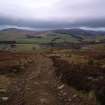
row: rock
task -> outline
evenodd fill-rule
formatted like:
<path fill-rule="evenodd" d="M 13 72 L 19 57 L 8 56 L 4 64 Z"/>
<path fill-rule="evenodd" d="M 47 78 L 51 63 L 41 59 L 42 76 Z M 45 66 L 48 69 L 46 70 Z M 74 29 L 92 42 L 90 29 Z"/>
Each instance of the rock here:
<path fill-rule="evenodd" d="M 8 99 L 8 97 L 1 97 L 2 101 L 7 101 Z"/>
<path fill-rule="evenodd" d="M 75 98 L 79 95 L 74 94 L 73 97 L 74 98 Z"/>
<path fill-rule="evenodd" d="M 63 89 L 64 88 L 64 84 L 60 86 L 59 85 L 58 89 Z"/>
<path fill-rule="evenodd" d="M 34 82 L 34 85 L 40 85 L 40 83 L 38 82 Z"/>
<path fill-rule="evenodd" d="M 68 93 L 64 92 L 63 95 L 66 96 L 67 94 Z"/>
<path fill-rule="evenodd" d="M 71 102 L 72 100 L 73 99 L 69 98 L 68 101 Z"/>
<path fill-rule="evenodd" d="M 41 98 L 40 100 L 41 104 L 47 104 L 48 102 L 46 98 Z"/>
<path fill-rule="evenodd" d="M 0 89 L 0 94 L 1 92 L 6 93 L 8 91 L 5 89 Z"/>
<path fill-rule="evenodd" d="M 59 90 L 61 91 L 59 92 L 63 94 L 65 92 L 63 90 Z"/>
<path fill-rule="evenodd" d="M 100 76 L 99 79 L 103 80 L 104 78 L 104 76 Z"/>
<path fill-rule="evenodd" d="M 93 77 L 89 77 L 86 79 L 90 80 L 93 80 Z"/>

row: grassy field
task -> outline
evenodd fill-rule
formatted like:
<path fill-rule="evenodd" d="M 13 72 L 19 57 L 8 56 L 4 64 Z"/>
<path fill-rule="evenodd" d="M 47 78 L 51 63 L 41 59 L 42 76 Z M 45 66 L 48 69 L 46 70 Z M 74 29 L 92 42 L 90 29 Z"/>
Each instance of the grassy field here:
<path fill-rule="evenodd" d="M 105 39 L 105 36 L 103 35 L 89 36 L 85 35 L 87 36 L 83 35 L 73 35 L 69 33 L 62 34 L 64 33 L 49 32 L 44 33 L 44 32 L 41 34 L 34 34 L 36 35 L 32 34 L 31 36 L 31 32 L 29 35 L 24 32 L 11 31 L 11 32 L 6 31 L 2 32 L 1 30 L 0 35 L 0 41 L 6 40 L 4 41 L 13 41 L 13 40 L 17 42 L 18 43 L 24 43 L 22 44 L 27 43 L 27 44 L 38 43 L 36 44 L 45 43 L 49 43 L 53 42 L 58 43 L 70 42 L 77 43 L 83 41 L 100 41 Z"/>
<path fill-rule="evenodd" d="M 46 35 L 48 36 L 44 36 L 39 38 L 29 38 L 31 39 L 25 38 L 16 40 L 18 44 L 19 43 L 34 43 L 38 44 L 45 43 L 49 43 L 53 42 L 57 43 L 70 42 L 75 42 L 73 43 L 78 42 L 79 42 L 78 39 L 71 37 L 73 36 L 65 35 Z"/>

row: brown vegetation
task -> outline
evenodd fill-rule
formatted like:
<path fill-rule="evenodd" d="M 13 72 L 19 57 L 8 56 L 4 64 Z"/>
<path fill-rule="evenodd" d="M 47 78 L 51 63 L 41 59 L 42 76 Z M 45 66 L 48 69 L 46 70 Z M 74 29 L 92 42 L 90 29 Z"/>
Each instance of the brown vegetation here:
<path fill-rule="evenodd" d="M 105 56 L 102 52 L 96 51 L 94 54 L 93 51 L 89 51 L 69 50 L 62 50 L 53 49 L 46 51 L 39 54 L 40 53 L 17 53 L 5 52 L 1 51 L 0 54 L 0 105 L 96 105 L 100 104 L 101 105 L 105 105 L 105 60 Z"/>

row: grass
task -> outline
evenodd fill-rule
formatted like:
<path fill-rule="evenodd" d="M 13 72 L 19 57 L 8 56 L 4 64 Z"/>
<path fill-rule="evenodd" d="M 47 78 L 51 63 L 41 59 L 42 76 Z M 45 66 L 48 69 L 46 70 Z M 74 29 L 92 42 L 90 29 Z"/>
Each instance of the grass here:
<path fill-rule="evenodd" d="M 27 37 L 26 36 L 20 33 L 14 32 L 0 32 L 0 39 L 1 41 L 5 40 L 9 41 L 7 40 L 14 40 L 19 39 Z"/>
<path fill-rule="evenodd" d="M 35 44 L 46 43 L 51 43 L 53 39 L 55 43 L 68 42 L 72 42 L 76 43 L 82 41 L 78 38 L 80 37 L 81 38 L 85 41 L 97 41 L 104 40 L 105 38 L 105 36 L 103 35 L 97 35 L 96 37 L 81 35 L 77 36 L 79 35 L 74 36 L 76 35 L 72 36 L 74 35 L 70 35 L 70 33 L 64 33 L 66 34 L 60 33 L 49 32 L 47 33 L 43 33 L 41 37 L 39 38 L 35 37 L 37 38 L 27 38 L 27 37 L 26 33 L 16 32 L 10 32 L 6 31 L 8 32 L 0 32 L 0 39 L 1 41 L 5 40 L 9 41 L 7 40 L 16 40 L 18 44 L 19 43 L 25 44 L 24 43 L 30 44 L 37 43 Z"/>
<path fill-rule="evenodd" d="M 35 51 L 35 50 L 40 48 L 38 45 L 34 44 L 16 44 L 16 51 L 24 51 L 22 52 L 27 51 Z"/>
<path fill-rule="evenodd" d="M 9 78 L 5 77 L 7 76 L 1 75 L 0 76 L 0 91 L 1 93 L 2 89 L 7 89 L 9 84 L 10 84 L 10 82 Z"/>
<path fill-rule="evenodd" d="M 11 45 L 7 44 L 6 46 L 5 44 L 3 45 L 4 44 L 0 45 L 0 49 L 3 50 L 12 51 L 21 52 L 19 51 L 26 52 L 31 51 L 29 52 L 35 51 L 41 48 L 40 47 L 40 46 L 36 44 L 15 44 L 15 47 L 12 48 Z"/>
<path fill-rule="evenodd" d="M 65 34 L 51 33 L 47 33 L 46 35 L 42 36 L 39 38 L 35 37 L 37 38 L 28 38 L 24 35 L 18 35 L 14 33 L 14 36 L 12 32 L 12 34 L 9 33 L 8 35 L 4 33 L 2 35 L 1 33 L 0 39 L 3 40 L 16 40 L 16 42 L 20 44 L 21 43 L 22 44 L 26 43 L 27 44 L 34 44 L 49 43 L 53 42 L 57 43 L 68 42 L 72 42 L 76 43 L 80 41 L 79 40 L 75 38 L 70 35 Z"/>

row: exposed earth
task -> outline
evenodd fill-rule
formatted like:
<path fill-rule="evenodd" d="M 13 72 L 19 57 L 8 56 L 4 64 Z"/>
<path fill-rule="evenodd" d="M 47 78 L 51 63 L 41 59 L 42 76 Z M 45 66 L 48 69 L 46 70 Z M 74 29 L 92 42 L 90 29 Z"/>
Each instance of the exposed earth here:
<path fill-rule="evenodd" d="M 47 54 L 30 54 L 16 53 L 4 52 L 0 52 L 0 105 L 98 105 L 97 102 L 96 97 L 94 94 L 94 92 L 91 92 L 91 91 L 86 94 L 75 88 L 71 85 L 71 86 L 67 84 L 67 83 L 63 81 L 61 76 L 57 76 L 56 72 L 57 68 L 54 63 L 55 63 L 53 59 L 52 59 L 54 55 L 52 57 L 51 55 L 47 56 L 45 55 Z"/>

